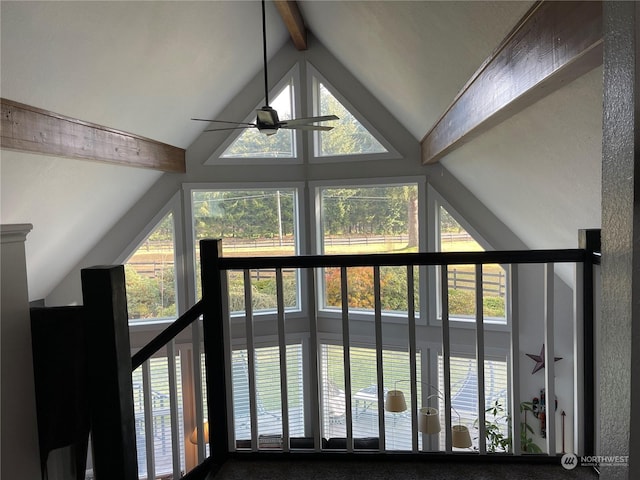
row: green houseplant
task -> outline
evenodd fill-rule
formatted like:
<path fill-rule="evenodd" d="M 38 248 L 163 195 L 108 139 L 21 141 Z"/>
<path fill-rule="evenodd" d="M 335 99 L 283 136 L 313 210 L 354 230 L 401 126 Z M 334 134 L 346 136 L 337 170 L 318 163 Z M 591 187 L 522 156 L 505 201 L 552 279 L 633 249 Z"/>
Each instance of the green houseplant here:
<path fill-rule="evenodd" d="M 491 453 L 500 452 L 507 452 L 512 450 L 511 425 L 511 417 L 506 411 L 500 400 L 495 400 L 492 405 L 485 409 L 485 433 L 487 441 L 486 444 L 487 452 Z M 527 412 L 533 413 L 533 407 L 531 402 L 520 402 L 520 414 L 525 413 L 524 420 L 520 422 L 520 443 L 522 451 L 528 453 L 542 453 L 541 448 L 536 444 L 531 436 L 534 432 L 532 427 L 527 423 Z M 507 424 L 507 433 L 505 434 L 502 427 Z M 474 423 L 477 430 L 478 419 Z"/>

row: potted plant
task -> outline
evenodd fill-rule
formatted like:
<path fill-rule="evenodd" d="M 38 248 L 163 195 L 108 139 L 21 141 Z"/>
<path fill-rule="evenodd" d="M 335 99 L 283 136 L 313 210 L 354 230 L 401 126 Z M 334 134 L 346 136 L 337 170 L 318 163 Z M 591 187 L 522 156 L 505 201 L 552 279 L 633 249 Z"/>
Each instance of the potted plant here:
<path fill-rule="evenodd" d="M 507 452 L 512 450 L 511 425 L 511 416 L 506 411 L 500 400 L 495 400 L 485 411 L 485 422 L 486 448 L 488 453 L 503 452 Z M 525 413 L 524 420 L 520 422 L 520 443 L 522 451 L 528 453 L 542 453 L 541 449 L 530 436 L 534 431 L 527 421 L 527 412 L 533 412 L 532 402 L 520 402 L 520 413 Z M 506 435 L 503 430 L 505 424 L 508 426 Z M 477 430 L 478 419 L 473 423 Z"/>

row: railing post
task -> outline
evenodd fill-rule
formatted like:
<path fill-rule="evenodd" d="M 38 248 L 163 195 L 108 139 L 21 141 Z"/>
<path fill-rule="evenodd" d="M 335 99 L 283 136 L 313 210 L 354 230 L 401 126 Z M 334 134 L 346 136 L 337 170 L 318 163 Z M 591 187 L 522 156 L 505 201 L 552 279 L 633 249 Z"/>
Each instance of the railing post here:
<path fill-rule="evenodd" d="M 594 263 L 599 263 L 593 255 L 601 252 L 601 229 L 587 229 L 579 231 L 579 247 L 586 250 L 585 260 L 583 265 L 582 294 L 582 331 L 583 337 L 577 341 L 582 340 L 583 364 L 583 398 L 582 402 L 583 418 L 577 420 L 582 421 L 584 438 L 583 450 L 585 455 L 595 455 L 595 449 L 596 414 L 595 407 L 595 375 L 596 367 L 595 363 L 594 320 Z"/>
<path fill-rule="evenodd" d="M 202 298 L 204 303 L 203 324 L 204 347 L 206 371 L 206 383 L 208 407 L 208 418 L 210 430 L 209 441 L 211 456 L 215 464 L 221 465 L 228 457 L 228 446 L 226 388 L 227 390 L 225 367 L 226 362 L 225 353 L 225 336 L 222 282 L 219 261 L 222 256 L 222 240 L 200 240 L 200 251 L 202 291 Z"/>
<path fill-rule="evenodd" d="M 138 476 L 136 448 L 135 422 L 131 373 L 132 369 L 125 287 L 124 267 L 120 265 L 87 268 L 81 271 L 83 300 L 88 320 L 87 325 L 87 356 L 89 375 L 89 396 L 91 408 L 91 420 L 94 472 L 97 480 L 119 479 L 126 480 L 137 480 Z"/>

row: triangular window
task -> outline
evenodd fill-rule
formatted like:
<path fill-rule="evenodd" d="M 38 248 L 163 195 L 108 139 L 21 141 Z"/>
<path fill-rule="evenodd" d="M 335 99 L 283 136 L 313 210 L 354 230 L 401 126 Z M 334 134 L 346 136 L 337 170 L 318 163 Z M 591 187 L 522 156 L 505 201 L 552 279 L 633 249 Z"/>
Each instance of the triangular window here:
<path fill-rule="evenodd" d="M 173 214 L 170 212 L 162 219 L 125 263 L 127 305 L 130 322 L 135 322 L 176 316 L 177 309 L 176 304 L 175 271 L 174 265 L 175 261 L 174 225 Z"/>
<path fill-rule="evenodd" d="M 226 159 L 249 158 L 296 158 L 296 141 L 293 130 L 279 129 L 275 135 L 266 135 L 255 128 L 248 128 L 243 131 L 224 151 L 220 157 Z M 276 110 L 281 121 L 293 118 L 295 109 L 294 82 L 292 78 L 281 87 L 269 105 Z M 253 111 L 245 121 L 250 122 L 255 122 L 257 112 Z"/>
<path fill-rule="evenodd" d="M 315 145 L 315 157 L 330 157 L 345 156 L 386 154 L 390 152 L 377 137 L 356 116 L 351 110 L 333 94 L 328 85 L 315 76 L 313 82 L 315 96 L 314 115 L 338 115 L 339 120 L 331 122 L 332 130 L 316 132 L 314 145 Z"/>
<path fill-rule="evenodd" d="M 315 122 L 316 127 L 335 127 L 328 131 L 306 131 L 314 128 L 285 129 L 281 127 L 274 135 L 268 135 L 255 128 L 231 128 L 231 133 L 210 156 L 206 164 L 244 165 L 271 163 L 303 163 L 303 155 L 308 153 L 310 162 L 327 163 L 338 161 L 347 157 L 351 160 L 364 160 L 401 158 L 397 151 L 353 105 L 311 65 L 306 63 L 307 88 L 300 88 L 301 74 L 301 65 L 295 65 L 269 93 L 269 106 L 276 110 L 279 120 L 287 120 L 329 115 L 336 115 L 340 119 Z M 257 111 L 265 105 L 264 99 L 241 120 L 247 123 L 256 123 Z M 309 138 L 309 149 L 301 147 L 303 138 Z M 305 92 L 307 98 L 300 98 Z"/>

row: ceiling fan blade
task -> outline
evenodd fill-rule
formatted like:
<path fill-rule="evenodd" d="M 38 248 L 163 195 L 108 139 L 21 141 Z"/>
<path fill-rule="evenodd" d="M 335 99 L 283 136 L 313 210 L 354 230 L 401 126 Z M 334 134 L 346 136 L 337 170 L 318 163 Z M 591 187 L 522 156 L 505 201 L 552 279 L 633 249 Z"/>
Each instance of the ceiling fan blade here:
<path fill-rule="evenodd" d="M 319 122 L 334 120 L 338 120 L 340 118 L 335 115 L 327 115 L 325 116 L 321 116 L 304 118 L 300 118 L 288 120 L 284 120 L 280 122 L 281 126 L 290 125 L 304 125 Z"/>
<path fill-rule="evenodd" d="M 196 121 L 203 121 L 213 123 L 221 123 L 238 125 L 251 126 L 255 126 L 255 124 L 253 123 L 243 122 L 239 122 L 220 120 L 205 119 L 197 118 L 191 118 L 191 120 Z"/>
<path fill-rule="evenodd" d="M 218 128 L 206 129 L 202 131 L 204 132 L 208 132 L 221 131 L 232 130 L 250 128 L 255 128 L 255 125 L 239 125 L 241 126 L 231 127 L 226 127 Z"/>
<path fill-rule="evenodd" d="M 333 129 L 334 127 L 330 126 L 310 125 L 281 125 L 280 128 L 286 129 L 307 130 L 328 131 Z"/>

